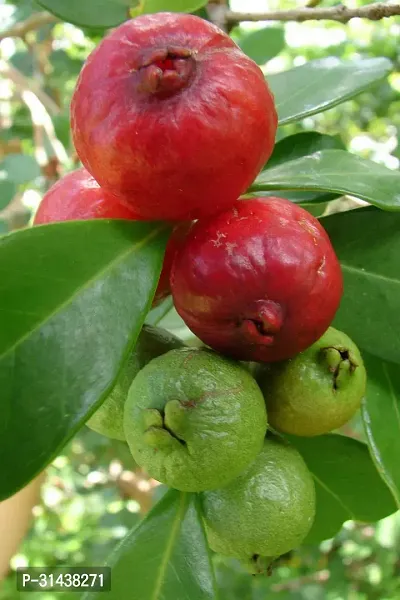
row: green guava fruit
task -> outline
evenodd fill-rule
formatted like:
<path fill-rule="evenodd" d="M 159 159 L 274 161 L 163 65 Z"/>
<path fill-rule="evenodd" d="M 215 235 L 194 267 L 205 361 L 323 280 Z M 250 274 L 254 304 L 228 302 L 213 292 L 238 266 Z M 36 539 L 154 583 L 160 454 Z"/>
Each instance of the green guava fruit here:
<path fill-rule="evenodd" d="M 125 436 L 123 426 L 123 419 L 124 407 L 130 386 L 134 378 L 140 370 L 152 359 L 163 354 L 172 349 L 181 347 L 184 345 L 182 341 L 174 335 L 163 329 L 145 325 L 140 332 L 136 345 L 125 365 L 120 375 L 116 384 L 110 394 L 100 407 L 90 418 L 86 423 L 89 428 L 101 434 L 111 438 L 125 441 Z"/>
<path fill-rule="evenodd" d="M 352 417 L 359 407 L 366 389 L 366 372 L 361 355 L 356 345 L 346 334 L 331 327 L 320 339 L 306 350 L 290 360 L 279 363 L 260 365 L 256 377 L 264 394 L 271 426 L 280 432 L 303 436 L 314 436 L 326 433 L 340 427 Z"/>
<path fill-rule="evenodd" d="M 236 479 L 222 489 L 204 492 L 201 496 L 208 540 L 211 548 L 217 553 L 239 559 L 254 573 L 264 572 L 276 558 L 300 545 L 307 535 L 313 523 L 315 515 L 315 489 L 312 476 L 298 451 L 287 442 L 268 434 L 261 451 L 251 465 Z"/>
<path fill-rule="evenodd" d="M 131 385 L 125 407 L 124 420 L 125 436 L 135 461 L 155 479 L 179 490 L 193 492 L 216 488 L 224 485 L 241 473 L 256 456 L 262 447 L 267 427 L 267 419 L 265 405 L 261 391 L 252 376 L 238 364 L 207 349 L 184 348 L 171 351 L 153 360 L 140 371 Z"/>

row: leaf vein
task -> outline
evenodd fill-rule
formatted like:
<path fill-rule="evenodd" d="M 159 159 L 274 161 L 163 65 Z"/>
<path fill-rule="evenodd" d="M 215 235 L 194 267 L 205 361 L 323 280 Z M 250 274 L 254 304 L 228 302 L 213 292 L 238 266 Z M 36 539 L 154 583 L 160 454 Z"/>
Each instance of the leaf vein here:
<path fill-rule="evenodd" d="M 159 571 L 155 583 L 154 592 L 152 595 L 151 600 L 160 600 L 160 593 L 162 584 L 168 567 L 168 563 L 172 553 L 173 547 L 177 534 L 181 519 L 183 517 L 186 507 L 186 494 L 182 492 L 179 506 L 173 523 L 171 529 L 171 531 L 164 555 L 161 562 Z"/>
<path fill-rule="evenodd" d="M 381 281 L 393 283 L 399 285 L 400 283 L 400 279 L 395 279 L 392 277 L 388 277 L 384 275 L 363 270 L 364 269 L 352 266 L 340 261 L 343 269 L 348 271 L 357 273 L 362 275 L 367 278 L 376 279 L 383 280 Z"/>
<path fill-rule="evenodd" d="M 348 513 L 350 518 L 353 519 L 355 518 L 354 515 L 350 509 L 343 502 L 338 495 L 325 484 L 312 472 L 312 474 L 317 483 L 329 494 L 333 497 L 342 508 Z"/>
<path fill-rule="evenodd" d="M 97 280 L 100 276 L 125 259 L 125 257 L 144 246 L 149 241 L 159 233 L 163 229 L 159 228 L 154 230 L 144 237 L 138 242 L 129 247 L 126 251 L 120 254 L 105 267 L 98 271 L 82 286 L 69 295 L 67 299 L 56 307 L 50 314 L 46 314 L 44 319 L 36 323 L 34 327 L 28 331 L 25 335 L 21 336 L 12 346 L 8 347 L 2 355 L 0 355 L 0 361 L 9 352 L 14 350 L 31 335 L 35 332 L 65 307 L 81 292 L 89 288 L 91 284 Z"/>

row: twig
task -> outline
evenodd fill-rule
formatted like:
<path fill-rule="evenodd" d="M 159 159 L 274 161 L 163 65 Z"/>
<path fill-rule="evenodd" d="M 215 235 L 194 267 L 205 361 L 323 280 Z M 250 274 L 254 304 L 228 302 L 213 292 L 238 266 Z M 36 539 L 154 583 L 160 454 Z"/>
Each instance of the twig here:
<path fill-rule="evenodd" d="M 224 31 L 227 31 L 227 24 L 226 15 L 228 11 L 228 7 L 227 0 L 210 0 L 206 6 L 206 11 L 208 15 L 210 21 Z"/>
<path fill-rule="evenodd" d="M 49 142 L 53 149 L 55 155 L 60 163 L 67 163 L 68 156 L 63 145 L 57 138 L 52 120 L 45 107 L 36 95 L 30 90 L 24 89 L 21 94 L 23 100 L 30 111 L 35 134 L 35 154 L 39 165 L 44 166 L 47 162 L 47 153 L 44 144 L 44 133 L 46 134 Z"/>
<path fill-rule="evenodd" d="M 25 20 L 15 24 L 8 29 L 7 29 L 0 34 L 0 41 L 8 37 L 23 37 L 32 30 L 36 30 L 45 25 L 55 23 L 58 21 L 57 17 L 47 12 L 42 12 L 34 13 Z"/>
<path fill-rule="evenodd" d="M 312 8 L 306 7 L 290 10 L 281 10 L 262 13 L 244 13 L 229 11 L 225 15 L 227 23 L 235 23 L 245 21 L 294 21 L 301 22 L 309 20 L 329 20 L 346 23 L 353 18 L 362 18 L 376 21 L 388 17 L 400 15 L 400 4 L 394 4 L 377 2 L 375 3 L 355 8 L 348 8 L 342 5 L 325 8 Z"/>
<path fill-rule="evenodd" d="M 0 74 L 8 78 L 20 89 L 24 89 L 32 91 L 44 106 L 48 112 L 54 116 L 60 113 L 60 109 L 57 104 L 53 101 L 51 97 L 46 94 L 37 84 L 22 73 L 6 61 L 0 60 Z"/>
<path fill-rule="evenodd" d="M 60 114 L 60 109 L 48 95 L 38 86 L 14 67 L 12 65 L 0 60 L 0 72 L 10 79 L 14 84 L 31 114 L 32 122 L 34 131 L 35 155 L 39 165 L 43 166 L 46 162 L 47 154 L 44 145 L 44 133 L 46 134 L 49 142 L 53 149 L 55 155 L 60 163 L 64 163 L 69 159 L 64 147 L 55 134 L 54 126 L 50 114 L 55 115 Z"/>

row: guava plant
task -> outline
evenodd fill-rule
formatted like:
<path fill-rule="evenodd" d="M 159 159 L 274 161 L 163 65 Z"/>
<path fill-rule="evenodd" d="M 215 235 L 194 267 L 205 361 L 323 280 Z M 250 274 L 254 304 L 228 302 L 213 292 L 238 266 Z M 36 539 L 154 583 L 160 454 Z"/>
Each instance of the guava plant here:
<path fill-rule="evenodd" d="M 269 574 L 278 558 L 301 544 L 317 543 L 334 536 L 348 518 L 373 523 L 400 508 L 400 473 L 392 442 L 398 434 L 399 293 L 400 173 L 345 151 L 339 139 L 315 132 L 286 136 L 284 126 L 343 102 L 387 76 L 392 68 L 388 59 L 321 60 L 265 78 L 260 68 L 218 26 L 196 15 L 161 12 L 105 24 L 118 27 L 104 37 L 81 70 L 71 105 L 71 131 L 83 168 L 64 176 L 44 197 L 32 227 L 1 237 L 1 393 L 2 415 L 0 500 L 11 496 L 41 472 L 84 424 L 106 436 L 127 441 L 134 462 L 170 489 L 108 557 L 113 579 L 109 598 L 138 600 L 215 599 L 220 597 L 213 569 L 212 552 L 239 559 L 251 574 Z M 161 328 L 172 303 L 196 338 L 191 346 Z M 361 408 L 368 445 L 335 431 Z M 348 195 L 366 202 L 356 208 L 322 216 L 322 205 Z M 72 9 L 60 2 L 42 3 L 59 16 L 74 21 Z M 75 17 L 85 26 L 84 8 Z"/>

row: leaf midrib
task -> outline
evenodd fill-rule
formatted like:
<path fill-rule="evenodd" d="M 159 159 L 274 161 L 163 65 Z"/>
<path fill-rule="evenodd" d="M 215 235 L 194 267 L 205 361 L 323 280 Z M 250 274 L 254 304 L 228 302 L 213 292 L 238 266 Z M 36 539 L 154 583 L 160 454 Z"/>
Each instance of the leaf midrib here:
<path fill-rule="evenodd" d="M 126 256 L 138 250 L 163 230 L 163 226 L 153 230 L 139 241 L 131 246 L 127 250 L 120 254 L 105 266 L 98 271 L 81 286 L 79 287 L 51 312 L 46 314 L 45 318 L 37 322 L 35 326 L 24 335 L 17 339 L 14 344 L 7 348 L 0 356 L 0 360 L 15 350 L 15 349 L 56 315 L 66 306 L 72 302 L 77 295 L 87 289 L 98 279 L 105 273 L 124 260 Z"/>
<path fill-rule="evenodd" d="M 366 271 L 362 269 L 357 267 L 351 266 L 341 261 L 340 262 L 341 266 L 343 270 L 360 274 L 367 278 L 382 280 L 382 281 L 392 283 L 399 285 L 400 283 L 400 279 L 396 279 L 389 277 L 370 271 Z"/>
<path fill-rule="evenodd" d="M 333 101 L 318 104 L 308 110 L 306 109 L 294 115 L 292 114 L 286 117 L 278 119 L 278 125 L 284 125 L 308 116 L 318 113 L 333 107 L 358 95 L 376 83 L 378 83 L 386 77 L 390 71 L 389 67 L 388 69 L 383 69 L 379 76 L 369 81 L 344 95 L 335 97 Z M 291 96 L 291 101 L 298 96 L 300 92 L 304 92 L 306 90 L 312 89 L 313 85 L 309 85 L 301 89 Z M 285 101 L 280 104 L 277 103 L 277 108 L 278 116 L 279 118 L 279 107 L 285 106 Z M 348 65 L 342 63 L 338 68 L 348 67 Z M 329 69 L 323 70 L 323 75 L 329 73 Z M 378 75 L 377 69 L 375 72 Z M 318 81 L 321 82 L 321 77 Z"/>
<path fill-rule="evenodd" d="M 330 488 L 321 480 L 319 478 L 315 473 L 311 471 L 311 473 L 314 478 L 319 485 L 329 494 L 333 497 L 336 501 L 347 513 L 351 519 L 355 518 L 353 513 L 343 502 L 337 494 Z"/>
<path fill-rule="evenodd" d="M 159 596 L 168 566 L 168 565 L 176 539 L 181 519 L 184 515 L 187 507 L 187 493 L 181 493 L 180 500 L 177 512 L 171 527 L 170 534 L 162 560 L 160 564 L 160 568 L 155 583 L 154 591 L 151 597 L 151 600 L 159 600 Z"/>

